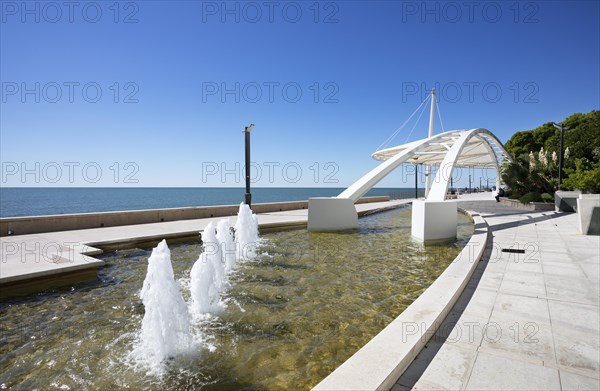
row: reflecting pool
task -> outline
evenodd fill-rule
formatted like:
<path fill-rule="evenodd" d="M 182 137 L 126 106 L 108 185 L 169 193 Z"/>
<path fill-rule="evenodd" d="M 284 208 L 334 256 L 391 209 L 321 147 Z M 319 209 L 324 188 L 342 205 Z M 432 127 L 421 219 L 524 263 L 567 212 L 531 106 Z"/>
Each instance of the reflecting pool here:
<path fill-rule="evenodd" d="M 258 258 L 240 264 L 231 277 L 231 285 L 225 296 L 226 308 L 216 317 L 191 320 L 195 343 L 193 349 L 170 360 L 163 376 L 149 375 L 129 357 L 144 314 L 144 308 L 137 294 L 142 286 L 151 249 L 133 249 L 102 254 L 107 265 L 99 270 L 98 281 L 0 303 L 0 388 L 87 389 L 139 388 L 154 389 L 259 390 L 308 389 L 315 385 L 366 343 L 417 298 L 441 273 L 460 251 L 473 233 L 473 225 L 469 218 L 459 213 L 458 239 L 450 244 L 425 246 L 413 241 L 410 236 L 411 208 L 402 208 L 360 218 L 358 230 L 333 233 L 309 233 L 305 229 L 263 233 Z M 174 272 L 186 302 L 190 299 L 189 287 L 190 269 L 202 250 L 202 244 L 198 243 L 170 245 Z"/>

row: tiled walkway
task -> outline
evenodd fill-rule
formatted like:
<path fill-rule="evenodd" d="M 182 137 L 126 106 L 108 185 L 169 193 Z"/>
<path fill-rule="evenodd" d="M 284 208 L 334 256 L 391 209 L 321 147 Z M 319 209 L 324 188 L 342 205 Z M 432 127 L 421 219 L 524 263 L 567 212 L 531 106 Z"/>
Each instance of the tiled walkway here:
<path fill-rule="evenodd" d="M 412 389 L 421 390 L 440 389 L 463 390 L 600 390 L 600 330 L 599 291 L 600 237 L 579 235 L 576 214 L 560 214 L 553 212 L 536 213 L 507 208 L 492 201 L 471 201 L 458 204 L 464 209 L 478 211 L 489 223 L 493 237 L 488 246 L 488 250 L 465 291 L 436 334 L 400 378 L 392 391 Z M 507 249 L 524 250 L 524 253 L 502 252 Z"/>

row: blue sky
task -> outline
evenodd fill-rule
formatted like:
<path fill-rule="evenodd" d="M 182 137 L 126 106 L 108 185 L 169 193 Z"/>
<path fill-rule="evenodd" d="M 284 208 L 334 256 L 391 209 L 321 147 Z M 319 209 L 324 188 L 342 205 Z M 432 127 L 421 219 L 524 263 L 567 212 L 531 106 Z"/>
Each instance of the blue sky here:
<path fill-rule="evenodd" d="M 548 121 L 560 121 L 574 112 L 587 112 L 600 107 L 600 13 L 598 1 L 457 2 L 385 1 L 289 2 L 227 2 L 173 1 L 103 2 L 23 2 L 1 1 L 0 45 L 2 186 L 243 186 L 243 128 L 250 123 L 257 124 L 252 135 L 252 159 L 262 170 L 254 186 L 347 186 L 378 164 L 369 155 L 410 116 L 431 87 L 438 86 L 444 130 L 487 127 L 504 142 L 516 131 L 530 129 Z M 413 186 L 412 174 L 400 171 L 382 181 L 379 186 Z M 410 137 L 410 141 L 427 136 L 427 111 Z M 394 143 L 405 142 L 413 122 L 400 132 Z M 480 172 L 475 170 L 472 177 L 477 185 Z M 468 180 L 464 174 L 458 185 L 465 185 Z M 436 132 L 443 129 L 437 120 Z"/>

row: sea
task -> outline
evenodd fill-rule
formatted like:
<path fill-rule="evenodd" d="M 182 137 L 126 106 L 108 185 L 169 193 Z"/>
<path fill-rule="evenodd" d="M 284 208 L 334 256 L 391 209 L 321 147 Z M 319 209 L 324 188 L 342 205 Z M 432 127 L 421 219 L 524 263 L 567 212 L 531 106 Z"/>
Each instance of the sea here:
<path fill-rule="evenodd" d="M 244 200 L 245 189 L 228 187 L 168 188 L 159 187 L 149 188 L 136 187 L 132 188 L 102 188 L 90 187 L 84 188 L 66 187 L 62 188 L 22 187 L 0 187 L 0 217 L 34 216 L 113 211 L 140 210 L 151 209 L 238 204 Z M 281 187 L 259 187 L 251 189 L 253 203 L 261 203 L 306 200 L 310 197 L 322 197 L 338 196 L 345 188 L 326 188 L 304 187 L 299 188 Z M 414 197 L 414 188 L 373 188 L 365 196 L 377 196 L 388 195 L 394 199 Z M 421 194 L 424 189 L 419 189 Z"/>

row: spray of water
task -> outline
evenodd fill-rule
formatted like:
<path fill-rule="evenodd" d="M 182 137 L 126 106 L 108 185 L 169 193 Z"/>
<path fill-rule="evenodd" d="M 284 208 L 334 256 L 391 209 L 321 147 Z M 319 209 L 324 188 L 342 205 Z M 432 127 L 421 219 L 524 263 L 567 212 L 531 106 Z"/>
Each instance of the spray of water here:
<path fill-rule="evenodd" d="M 162 240 L 154 250 L 148 260 L 148 270 L 140 294 L 145 310 L 140 333 L 137 339 L 135 347 L 131 354 L 134 360 L 152 373 L 160 375 L 163 371 L 165 362 L 170 358 L 190 349 L 192 342 L 187 308 L 179 290 L 179 286 L 175 280 L 169 250 L 165 240 Z"/>
<path fill-rule="evenodd" d="M 226 275 L 231 272 L 234 268 L 236 264 L 236 247 L 234 231 L 227 219 L 222 219 L 224 220 L 220 220 L 217 226 L 217 230 L 216 237 L 219 243 L 223 258 L 225 267 L 225 271 Z"/>
<path fill-rule="evenodd" d="M 203 250 L 199 258 L 193 265 L 190 274 L 190 291 L 191 297 L 190 310 L 194 315 L 207 314 L 218 314 L 224 307 L 221 297 L 221 293 L 224 289 L 226 283 L 225 278 L 225 266 L 223 262 L 221 247 L 216 236 L 216 230 L 212 222 L 207 225 L 202 234 Z"/>
<path fill-rule="evenodd" d="M 256 216 L 247 204 L 241 203 L 240 206 L 235 227 L 236 256 L 238 261 L 246 261 L 255 259 L 259 241 L 258 230 L 258 221 Z"/>
<path fill-rule="evenodd" d="M 153 250 L 148 262 L 148 269 L 140 295 L 145 308 L 145 313 L 142 323 L 142 327 L 131 355 L 136 362 L 143 365 L 151 373 L 161 375 L 167 360 L 191 348 L 194 339 L 190 331 L 189 314 L 174 276 L 170 254 L 165 239 Z M 207 225 L 202 234 L 203 250 L 190 272 L 190 313 L 196 317 L 217 315 L 226 307 L 222 297 L 228 286 L 228 276 L 235 269 L 237 262 L 255 259 L 259 240 L 258 233 L 258 222 L 248 205 L 241 203 L 239 209 L 237 221 L 233 230 L 228 220 L 221 220 L 216 227 L 212 222 Z"/>
<path fill-rule="evenodd" d="M 250 260 L 255 258 L 258 241 L 258 222 L 256 216 L 246 204 L 242 203 L 239 209 L 237 221 L 233 230 L 227 218 L 218 222 L 216 229 L 214 223 L 209 223 L 202 233 L 203 251 L 191 269 L 190 278 L 190 291 L 191 295 L 190 312 L 194 315 L 218 315 L 225 307 L 224 301 L 222 297 L 228 286 L 229 282 L 228 276 L 235 268 L 238 261 Z"/>

